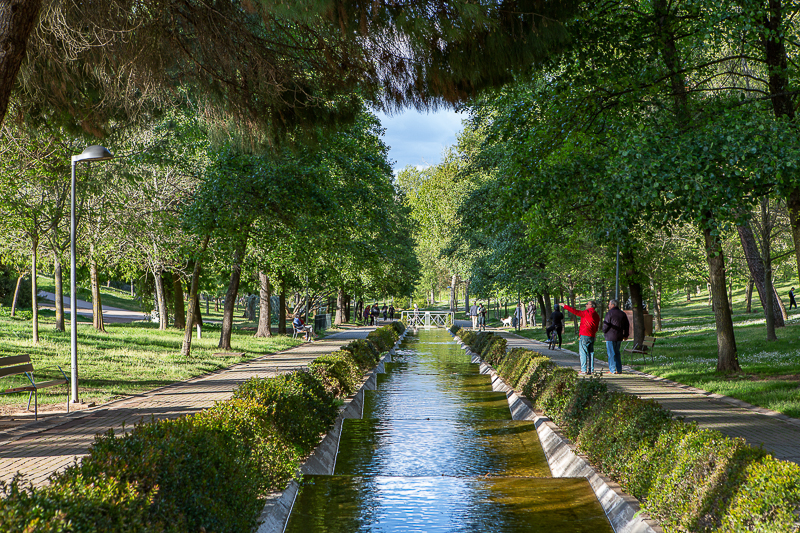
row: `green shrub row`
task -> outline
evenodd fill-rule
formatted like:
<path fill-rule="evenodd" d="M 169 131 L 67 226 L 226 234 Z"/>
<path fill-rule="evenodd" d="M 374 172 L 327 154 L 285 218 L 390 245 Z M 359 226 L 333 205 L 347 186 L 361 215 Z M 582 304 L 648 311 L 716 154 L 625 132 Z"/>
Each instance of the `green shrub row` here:
<path fill-rule="evenodd" d="M 271 378 L 252 378 L 238 387 L 231 398 L 193 416 L 139 423 L 120 437 L 112 431 L 97 436 L 85 458 L 51 477 L 48 485 L 36 488 L 19 476 L 9 483 L 0 483 L 0 528 L 4 533 L 41 532 L 232 532 L 251 531 L 256 525 L 266 492 L 282 488 L 297 472 L 303 458 L 311 452 L 337 417 L 342 397 L 353 393 L 365 371 L 376 365 L 388 339 L 399 336 L 397 325 L 382 326 L 371 339 L 354 341 L 341 350 L 319 357 L 309 367 L 309 372 L 296 372 Z"/>
<path fill-rule="evenodd" d="M 783 533 L 800 531 L 800 465 L 775 459 L 761 449 L 750 446 L 742 439 L 728 437 L 717 431 L 698 428 L 696 424 L 678 420 L 656 402 L 608 389 L 604 381 L 596 378 L 579 379 L 575 370 L 557 366 L 546 357 L 534 351 L 516 348 L 502 355 L 490 349 L 491 363 L 502 377 L 556 423 L 593 465 L 619 483 L 625 491 L 639 499 L 645 511 L 658 520 L 667 532 L 694 532 L 735 533 L 749 531 Z M 487 352 L 488 334 L 461 330 L 454 332 L 477 353 L 483 341 L 482 355 Z"/>

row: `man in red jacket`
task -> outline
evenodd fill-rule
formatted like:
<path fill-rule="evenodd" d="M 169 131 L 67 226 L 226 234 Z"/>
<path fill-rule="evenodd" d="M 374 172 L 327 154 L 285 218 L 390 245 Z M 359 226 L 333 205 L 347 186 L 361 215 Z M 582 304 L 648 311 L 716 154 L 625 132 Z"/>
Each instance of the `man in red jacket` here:
<path fill-rule="evenodd" d="M 595 336 L 599 327 L 600 318 L 596 311 L 596 301 L 587 302 L 585 310 L 581 311 L 575 309 L 565 304 L 561 304 L 564 308 L 575 315 L 580 317 L 579 336 L 579 352 L 581 364 L 581 368 L 580 375 L 594 372 L 594 348 Z"/>

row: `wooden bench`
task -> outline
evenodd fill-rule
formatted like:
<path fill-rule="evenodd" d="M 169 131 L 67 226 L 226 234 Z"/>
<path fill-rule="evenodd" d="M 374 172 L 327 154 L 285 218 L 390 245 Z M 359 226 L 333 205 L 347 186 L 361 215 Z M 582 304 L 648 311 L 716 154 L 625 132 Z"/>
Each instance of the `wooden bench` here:
<path fill-rule="evenodd" d="M 35 408 L 35 419 L 38 420 L 38 390 L 68 383 L 69 381 L 60 366 L 56 365 L 63 378 L 44 382 L 36 382 L 34 376 L 34 369 L 29 355 L 23 355 L 0 358 L 0 378 L 16 375 L 24 375 L 28 382 L 22 386 L 12 387 L 4 390 L 0 390 L 0 394 L 8 394 L 22 392 L 29 392 L 29 396 L 26 410 L 29 410 L 31 398 L 33 397 Z M 69 412 L 69 400 L 67 400 L 67 412 Z"/>
<path fill-rule="evenodd" d="M 651 355 L 651 363 L 654 362 L 653 353 L 654 346 L 656 342 L 656 338 L 651 336 L 645 336 L 641 346 L 637 344 L 632 347 L 634 348 L 625 348 L 624 351 L 626 353 L 639 354 L 643 354 L 643 364 L 647 363 L 646 362 L 646 355 Z"/>

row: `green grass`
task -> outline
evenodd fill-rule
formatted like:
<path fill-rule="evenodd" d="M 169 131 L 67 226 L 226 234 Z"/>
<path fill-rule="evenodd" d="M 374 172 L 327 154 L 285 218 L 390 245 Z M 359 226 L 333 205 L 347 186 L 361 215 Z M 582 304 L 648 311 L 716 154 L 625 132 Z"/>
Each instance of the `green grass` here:
<path fill-rule="evenodd" d="M 103 307 L 109 306 L 136 312 L 147 312 L 150 310 L 144 310 L 139 300 L 132 297 L 127 292 L 111 287 L 101 286 L 100 290 Z M 55 283 L 53 277 L 43 276 L 41 275 L 37 277 L 37 286 L 38 290 L 55 293 Z M 77 291 L 78 299 L 91 302 L 91 293 L 90 289 L 78 286 Z M 70 293 L 69 286 L 69 279 L 65 278 L 63 289 L 65 298 L 69 297 Z"/>
<path fill-rule="evenodd" d="M 233 349 L 247 354 L 244 358 L 214 357 L 220 333 L 219 327 L 206 326 L 201 340 L 193 339 L 191 358 L 182 358 L 180 352 L 184 332 L 174 329 L 159 331 L 154 323 L 106 324 L 107 333 L 99 333 L 89 325 L 80 325 L 78 329 L 78 347 L 80 399 L 85 402 L 105 402 L 116 398 L 146 391 L 226 367 L 238 362 L 283 350 L 301 343 L 290 336 L 280 335 L 269 338 L 255 338 L 252 331 L 234 330 L 232 340 Z M 45 316 L 40 326 L 40 344 L 35 346 L 31 341 L 31 327 L 29 319 L 0 316 L 0 357 L 26 353 L 31 355 L 37 381 L 61 377 L 55 365 L 59 365 L 69 377 L 70 333 L 55 331 L 53 321 Z M 38 403 L 46 404 L 66 401 L 69 393 L 68 386 L 58 386 L 41 391 Z M 20 404 L 27 399 L 27 394 L 0 395 L 0 404 Z M 9 388 L 20 376 L 0 378 L 0 388 Z"/>

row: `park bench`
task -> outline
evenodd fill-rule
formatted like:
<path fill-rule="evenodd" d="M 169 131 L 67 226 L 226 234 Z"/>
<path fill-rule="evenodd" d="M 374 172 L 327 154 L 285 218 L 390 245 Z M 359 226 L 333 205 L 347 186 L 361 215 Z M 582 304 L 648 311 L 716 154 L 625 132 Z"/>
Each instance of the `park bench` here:
<path fill-rule="evenodd" d="M 626 353 L 637 354 L 642 354 L 643 358 L 643 365 L 646 361 L 646 355 L 651 355 L 651 363 L 654 362 L 653 353 L 654 346 L 657 338 L 650 336 L 645 336 L 643 341 L 640 345 L 636 344 L 631 348 L 625 348 L 624 351 Z"/>
<path fill-rule="evenodd" d="M 0 378 L 18 375 L 23 375 L 28 382 L 18 386 L 13 386 L 4 390 L 0 390 L 0 394 L 8 394 L 22 392 L 29 392 L 29 395 L 26 410 L 29 410 L 31 398 L 33 397 L 35 408 L 35 420 L 38 420 L 38 390 L 68 383 L 69 381 L 60 366 L 56 365 L 63 378 L 44 382 L 36 382 L 34 376 L 34 369 L 29 355 L 25 354 L 23 355 L 6 357 L 0 358 Z M 67 402 L 67 412 L 69 412 L 69 399 Z"/>

